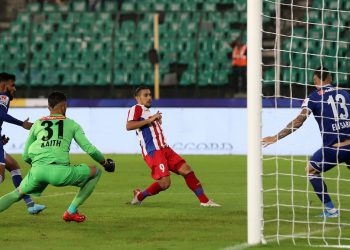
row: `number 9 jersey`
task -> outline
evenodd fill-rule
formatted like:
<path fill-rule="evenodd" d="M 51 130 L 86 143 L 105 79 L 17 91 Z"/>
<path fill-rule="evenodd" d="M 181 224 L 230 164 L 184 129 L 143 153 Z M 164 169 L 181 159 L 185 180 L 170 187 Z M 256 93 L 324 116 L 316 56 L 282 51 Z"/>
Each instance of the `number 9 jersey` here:
<path fill-rule="evenodd" d="M 327 147 L 346 140 L 350 139 L 350 122 L 349 118 L 350 104 L 350 97 L 349 93 L 345 90 L 339 89 L 331 85 L 326 85 L 321 88 L 314 91 L 305 99 L 302 105 L 302 108 L 306 108 L 312 112 L 318 124 L 320 131 L 322 137 L 323 145 Z"/>
<path fill-rule="evenodd" d="M 104 160 L 102 153 L 93 146 L 86 137 L 84 132 L 80 125 L 73 120 L 61 115 L 60 114 L 43 117 L 35 122 L 32 127 L 25 145 L 23 156 L 24 161 L 33 165 L 42 163 L 45 164 L 55 164 L 70 165 L 69 153 L 72 140 L 73 138 L 79 146 L 95 160 L 99 162 Z"/>

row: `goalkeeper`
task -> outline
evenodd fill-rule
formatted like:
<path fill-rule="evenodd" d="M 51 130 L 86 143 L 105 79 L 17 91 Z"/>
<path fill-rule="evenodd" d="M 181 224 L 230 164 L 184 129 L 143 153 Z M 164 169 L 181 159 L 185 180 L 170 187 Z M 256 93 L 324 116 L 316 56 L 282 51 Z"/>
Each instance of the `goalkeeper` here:
<path fill-rule="evenodd" d="M 106 160 L 100 151 L 89 142 L 79 124 L 65 116 L 67 105 L 65 93 L 57 92 L 52 92 L 48 98 L 48 104 L 50 112 L 49 116 L 43 117 L 35 122 L 31 129 L 25 145 L 23 156 L 24 161 L 32 165 L 32 167 L 17 189 L 5 195 L 0 198 L 0 212 L 4 211 L 13 204 L 21 199 L 24 194 L 32 194 L 40 195 L 49 184 L 59 187 L 62 186 L 78 186 L 80 189 L 67 210 L 63 215 L 63 220 L 70 221 L 82 222 L 87 218 L 83 215 L 78 213 L 77 209 L 92 193 L 101 175 L 101 170 L 96 166 L 83 163 L 78 165 L 70 165 L 69 153 L 70 145 L 73 138 L 81 148 L 104 167 L 106 171 L 113 172 L 115 167 L 113 160 L 109 159 Z"/>
<path fill-rule="evenodd" d="M 331 74 L 325 67 L 317 69 L 314 73 L 314 82 L 316 89 L 304 101 L 300 114 L 276 135 L 263 138 L 261 143 L 265 146 L 274 143 L 290 134 L 302 126 L 308 116 L 312 113 L 318 123 L 323 143 L 322 147 L 313 154 L 306 168 L 310 182 L 316 194 L 323 204 L 325 209 L 319 217 L 326 217 L 333 218 L 339 216 L 339 211 L 335 208 L 333 203 L 327 190 L 327 186 L 323 180 L 321 173 L 328 171 L 338 164 L 343 162 L 350 166 L 350 123 L 349 119 L 350 105 L 350 94 L 345 90 L 336 88 L 332 84 L 332 78 Z"/>

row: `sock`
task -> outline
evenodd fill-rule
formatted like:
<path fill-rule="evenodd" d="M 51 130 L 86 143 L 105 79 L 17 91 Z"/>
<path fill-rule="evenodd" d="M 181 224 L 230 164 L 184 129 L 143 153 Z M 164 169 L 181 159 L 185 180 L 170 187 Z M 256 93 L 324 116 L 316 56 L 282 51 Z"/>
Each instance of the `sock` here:
<path fill-rule="evenodd" d="M 17 190 L 15 190 L 5 195 L 0 198 L 0 212 L 2 212 L 7 209 L 13 204 L 16 202 L 18 202 L 22 198 L 19 194 Z"/>
<path fill-rule="evenodd" d="M 17 188 L 20 184 L 22 180 L 22 178 L 20 170 L 21 169 L 11 170 L 12 181 L 15 187 Z M 34 202 L 33 201 L 30 197 L 29 195 L 23 195 L 23 199 L 26 204 L 27 208 L 28 207 L 34 206 Z"/>
<path fill-rule="evenodd" d="M 144 200 L 147 196 L 150 196 L 155 195 L 162 191 L 162 190 L 158 182 L 154 182 L 154 183 L 150 185 L 147 189 L 140 193 L 137 198 L 138 198 L 139 202 L 140 201 Z"/>
<path fill-rule="evenodd" d="M 312 185 L 315 192 L 318 197 L 328 210 L 334 208 L 334 206 L 328 193 L 326 184 L 324 182 L 320 174 L 309 174 L 309 180 Z"/>
<path fill-rule="evenodd" d="M 209 201 L 209 200 L 205 194 L 200 182 L 196 177 L 193 171 L 191 172 L 185 176 L 184 177 L 185 180 L 187 185 L 195 194 L 201 203 L 205 203 Z"/>
<path fill-rule="evenodd" d="M 78 207 L 83 204 L 86 199 L 90 196 L 99 180 L 101 175 L 101 171 L 97 168 L 96 169 L 96 173 L 94 177 L 86 182 L 80 189 L 79 191 L 73 200 L 68 209 L 68 212 L 71 214 L 76 213 Z"/>
<path fill-rule="evenodd" d="M 0 185 L 2 183 L 4 179 L 2 175 L 0 175 Z"/>

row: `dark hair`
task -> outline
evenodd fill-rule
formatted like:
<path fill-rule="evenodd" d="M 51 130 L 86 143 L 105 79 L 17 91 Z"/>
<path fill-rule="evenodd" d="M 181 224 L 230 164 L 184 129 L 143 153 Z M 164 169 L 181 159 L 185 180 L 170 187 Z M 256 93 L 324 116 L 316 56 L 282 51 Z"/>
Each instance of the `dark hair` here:
<path fill-rule="evenodd" d="M 11 80 L 15 81 L 16 79 L 15 75 L 4 72 L 0 73 L 0 82 Z"/>
<path fill-rule="evenodd" d="M 13 74 L 9 74 L 9 80 L 16 81 L 16 76 Z"/>
<path fill-rule="evenodd" d="M 55 91 L 50 94 L 49 93 L 48 100 L 48 104 L 50 108 L 53 108 L 58 104 L 62 102 L 67 100 L 67 99 L 66 95 L 63 92 Z"/>
<path fill-rule="evenodd" d="M 314 75 L 316 75 L 322 82 L 326 80 L 327 78 L 331 73 L 329 71 L 326 67 L 319 67 L 314 71 Z"/>
<path fill-rule="evenodd" d="M 134 97 L 138 96 L 141 90 L 149 89 L 150 91 L 150 88 L 146 86 L 142 85 L 138 87 L 137 87 L 135 91 L 134 92 Z"/>

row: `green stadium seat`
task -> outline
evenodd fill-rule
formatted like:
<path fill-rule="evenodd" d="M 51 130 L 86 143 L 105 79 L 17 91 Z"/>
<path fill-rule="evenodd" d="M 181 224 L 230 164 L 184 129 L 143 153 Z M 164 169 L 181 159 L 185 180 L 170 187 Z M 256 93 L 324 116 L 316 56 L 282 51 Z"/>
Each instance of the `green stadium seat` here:
<path fill-rule="evenodd" d="M 118 1 L 112 0 L 108 0 L 104 1 L 104 11 L 109 12 L 116 12 L 118 10 L 118 6 L 117 5 Z"/>
<path fill-rule="evenodd" d="M 205 86 L 212 85 L 214 83 L 213 74 L 211 71 L 202 71 L 200 72 L 199 73 L 198 85 L 200 86 Z"/>
<path fill-rule="evenodd" d="M 348 89 L 349 85 L 349 76 L 348 72 L 342 72 L 340 71 L 336 73 L 331 74 L 333 75 L 333 81 L 334 83 L 338 83 L 338 86 L 343 87 L 347 87 Z"/>
<path fill-rule="evenodd" d="M 61 69 L 59 72 L 59 73 L 62 78 L 61 85 L 66 86 L 70 86 L 78 84 L 76 83 L 74 78 L 73 77 L 71 69 Z"/>
<path fill-rule="evenodd" d="M 168 7 L 170 11 L 177 12 L 183 9 L 184 8 L 181 3 L 175 2 L 171 2 L 170 4 L 169 2 L 169 7 Z"/>
<path fill-rule="evenodd" d="M 31 12 L 37 12 L 41 11 L 41 7 L 40 3 L 36 2 L 34 2 L 29 4 L 28 5 L 28 10 Z"/>
<path fill-rule="evenodd" d="M 186 1 L 182 3 L 183 9 L 181 10 L 186 11 L 196 11 L 197 9 L 197 4 L 193 1 Z"/>
<path fill-rule="evenodd" d="M 36 70 L 32 69 L 31 71 L 30 78 L 30 85 L 34 86 L 38 86 L 43 84 L 43 76 L 41 70 Z"/>
<path fill-rule="evenodd" d="M 156 1 L 153 6 L 155 11 L 165 11 L 167 9 L 167 5 L 163 2 Z"/>
<path fill-rule="evenodd" d="M 239 11 L 240 12 L 245 12 L 247 9 L 247 0 L 234 0 L 234 3 L 235 9 Z"/>
<path fill-rule="evenodd" d="M 231 70 L 217 70 L 215 71 L 214 72 L 214 76 L 213 83 L 218 86 L 220 86 L 225 85 L 229 83 L 228 76 L 231 72 Z"/>
<path fill-rule="evenodd" d="M 42 70 L 42 81 L 41 85 L 46 86 L 50 86 L 59 85 L 59 75 L 57 71 L 52 69 L 44 69 L 46 70 Z"/>
<path fill-rule="evenodd" d="M 80 75 L 80 80 L 79 85 L 84 85 L 82 86 L 89 85 L 94 85 L 95 83 L 95 73 L 90 69 L 82 69 L 78 71 Z"/>
<path fill-rule="evenodd" d="M 115 71 L 114 72 L 114 82 L 113 84 L 117 86 L 120 86 L 129 84 L 127 76 L 127 73 L 125 71 L 121 70 L 117 70 Z"/>
<path fill-rule="evenodd" d="M 122 12 L 132 12 L 137 10 L 137 4 L 133 2 L 123 2 L 122 5 Z"/>
<path fill-rule="evenodd" d="M 46 12 L 53 12 L 58 10 L 58 8 L 56 4 L 45 3 L 44 5 L 43 3 L 43 11 Z"/>
<path fill-rule="evenodd" d="M 212 11 L 216 11 L 216 5 L 215 3 L 205 2 L 203 4 L 203 10 L 205 11 L 209 11 L 207 12 Z"/>
<path fill-rule="evenodd" d="M 180 80 L 180 86 L 186 86 L 193 85 L 195 82 L 195 72 L 192 68 L 192 70 L 188 70 L 183 73 Z"/>
<path fill-rule="evenodd" d="M 26 71 L 22 71 L 17 69 L 13 71 L 12 71 L 14 75 L 15 73 L 16 79 L 16 86 L 25 86 L 27 83 L 27 78 L 28 72 Z"/>
<path fill-rule="evenodd" d="M 102 86 L 109 85 L 111 82 L 111 71 L 109 70 L 97 70 L 99 71 L 95 71 L 95 85 Z"/>
<path fill-rule="evenodd" d="M 283 69 L 282 74 L 282 84 L 286 85 L 293 84 L 293 82 L 297 82 L 298 81 L 298 77 L 296 73 L 292 70 L 291 72 L 290 69 Z"/>
<path fill-rule="evenodd" d="M 274 86 L 275 84 L 275 70 L 273 69 L 267 69 L 269 70 L 265 70 L 264 73 L 263 83 L 263 87 L 270 86 Z"/>
<path fill-rule="evenodd" d="M 71 10 L 75 12 L 80 12 L 87 11 L 88 9 L 88 8 L 87 4 L 85 0 L 75 0 L 70 3 L 71 5 Z"/>

